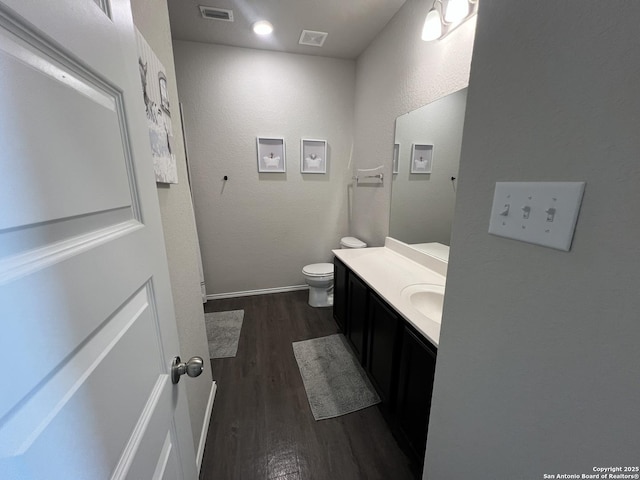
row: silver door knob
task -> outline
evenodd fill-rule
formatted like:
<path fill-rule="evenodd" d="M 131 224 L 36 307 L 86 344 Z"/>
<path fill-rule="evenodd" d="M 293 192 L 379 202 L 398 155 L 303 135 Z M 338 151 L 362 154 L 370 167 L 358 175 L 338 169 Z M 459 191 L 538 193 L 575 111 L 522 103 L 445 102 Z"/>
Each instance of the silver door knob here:
<path fill-rule="evenodd" d="M 181 362 L 180 356 L 176 356 L 173 360 L 171 368 L 171 379 L 173 384 L 177 384 L 179 381 L 181 376 L 186 373 L 189 377 L 198 377 L 202 372 L 204 363 L 202 358 L 198 356 L 191 357 L 187 362 Z"/>

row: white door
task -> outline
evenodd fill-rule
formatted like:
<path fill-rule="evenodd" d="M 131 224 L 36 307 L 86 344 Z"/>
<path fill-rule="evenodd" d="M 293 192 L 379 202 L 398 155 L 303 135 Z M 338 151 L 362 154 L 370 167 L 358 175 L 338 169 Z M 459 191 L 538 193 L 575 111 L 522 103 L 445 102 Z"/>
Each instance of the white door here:
<path fill-rule="evenodd" d="M 129 0 L 2 0 L 0 7 L 0 333 L 0 479 L 48 480 L 196 478 L 195 458 L 183 380 L 174 387 L 169 376 L 171 360 L 178 352 L 177 335 L 139 76 Z"/>

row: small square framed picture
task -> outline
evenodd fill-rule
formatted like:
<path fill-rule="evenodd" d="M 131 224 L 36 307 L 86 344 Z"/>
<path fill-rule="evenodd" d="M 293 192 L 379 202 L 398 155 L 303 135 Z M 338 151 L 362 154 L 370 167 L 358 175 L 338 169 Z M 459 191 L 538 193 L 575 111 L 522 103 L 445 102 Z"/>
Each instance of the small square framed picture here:
<path fill-rule="evenodd" d="M 257 150 L 258 172 L 281 173 L 286 172 L 285 146 L 283 138 L 273 138 L 257 137 Z"/>
<path fill-rule="evenodd" d="M 432 172 L 433 150 L 434 149 L 433 145 L 425 144 L 412 144 L 411 165 L 410 173 L 415 174 L 429 174 Z"/>
<path fill-rule="evenodd" d="M 397 174 L 399 171 L 399 160 L 400 148 L 400 144 L 396 143 L 395 142 L 393 150 L 392 171 L 393 174 Z"/>
<path fill-rule="evenodd" d="M 327 167 L 327 141 L 318 139 L 301 139 L 301 173 L 308 173 L 325 174 Z"/>

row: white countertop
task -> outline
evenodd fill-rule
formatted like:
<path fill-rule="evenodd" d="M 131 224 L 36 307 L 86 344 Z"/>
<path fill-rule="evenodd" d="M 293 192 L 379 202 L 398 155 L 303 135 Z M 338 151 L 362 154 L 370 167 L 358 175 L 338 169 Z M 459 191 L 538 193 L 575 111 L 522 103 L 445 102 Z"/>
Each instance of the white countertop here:
<path fill-rule="evenodd" d="M 343 249 L 333 250 L 333 253 L 390 305 L 406 320 L 436 346 L 438 346 L 440 331 L 440 323 L 425 317 L 415 310 L 408 301 L 402 298 L 401 292 L 405 287 L 416 284 L 429 284 L 445 286 L 447 263 L 439 259 L 387 236 L 384 247 L 376 247 L 360 249 Z"/>
<path fill-rule="evenodd" d="M 428 242 L 430 243 L 410 244 L 411 248 L 412 247 L 425 252 L 430 255 L 441 259 L 448 263 L 450 247 L 446 245 L 436 242 Z"/>

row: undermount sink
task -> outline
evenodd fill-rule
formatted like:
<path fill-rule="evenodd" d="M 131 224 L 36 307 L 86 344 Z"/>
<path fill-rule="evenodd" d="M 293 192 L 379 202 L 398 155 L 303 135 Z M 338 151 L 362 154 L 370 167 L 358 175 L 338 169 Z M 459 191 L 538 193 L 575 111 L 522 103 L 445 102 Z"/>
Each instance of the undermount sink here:
<path fill-rule="evenodd" d="M 430 284 L 414 284 L 406 287 L 401 291 L 401 298 L 409 303 L 416 311 L 434 322 L 441 323 L 444 295 L 445 287 L 440 285 Z"/>

